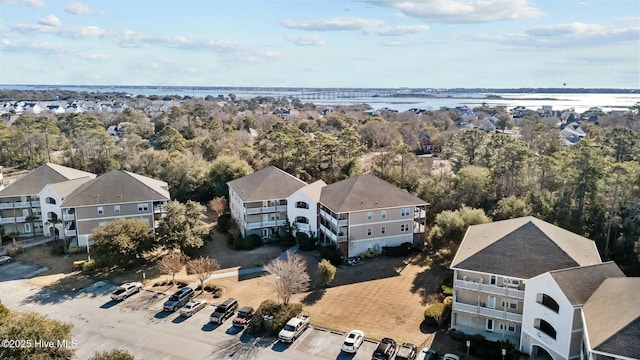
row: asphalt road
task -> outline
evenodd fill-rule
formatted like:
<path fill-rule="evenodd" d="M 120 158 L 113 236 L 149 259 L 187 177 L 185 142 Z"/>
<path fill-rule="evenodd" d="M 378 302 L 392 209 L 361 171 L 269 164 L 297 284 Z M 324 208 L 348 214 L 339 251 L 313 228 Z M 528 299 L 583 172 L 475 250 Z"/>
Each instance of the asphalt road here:
<path fill-rule="evenodd" d="M 188 319 L 175 314 L 162 311 L 162 305 L 167 296 L 144 290 L 121 302 L 110 301 L 109 294 L 114 288 L 114 284 L 99 282 L 75 294 L 67 294 L 49 291 L 31 285 L 22 280 L 0 281 L 0 300 L 9 308 L 16 311 L 34 311 L 73 324 L 73 340 L 77 343 L 76 352 L 77 359 L 86 359 L 95 352 L 116 348 L 125 349 L 134 355 L 136 359 L 262 359 L 266 360 L 287 359 L 335 359 L 339 360 L 354 359 L 369 359 L 377 344 L 366 341 L 355 356 L 339 351 L 344 335 L 310 328 L 293 344 L 283 344 L 272 338 L 254 338 L 232 327 L 230 320 L 219 326 L 208 324 L 208 318 L 214 307 L 208 306 Z"/>

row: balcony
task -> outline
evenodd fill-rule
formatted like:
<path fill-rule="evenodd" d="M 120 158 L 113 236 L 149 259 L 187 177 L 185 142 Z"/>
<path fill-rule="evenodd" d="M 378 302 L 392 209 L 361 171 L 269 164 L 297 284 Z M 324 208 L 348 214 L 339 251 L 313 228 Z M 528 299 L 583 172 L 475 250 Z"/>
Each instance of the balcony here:
<path fill-rule="evenodd" d="M 154 213 L 166 213 L 166 207 L 163 205 L 156 205 L 158 206 L 154 206 L 153 209 Z"/>
<path fill-rule="evenodd" d="M 346 219 L 342 219 L 344 220 L 338 220 L 338 226 L 342 227 L 344 226 L 348 226 L 348 220 Z"/>
<path fill-rule="evenodd" d="M 333 241 L 336 242 L 337 240 L 337 235 L 332 232 L 327 228 L 323 225 L 320 225 L 320 230 L 328 237 Z"/>
<path fill-rule="evenodd" d="M 285 205 L 278 205 L 278 206 L 256 207 L 249 208 L 245 208 L 245 214 L 249 215 L 256 214 L 264 213 L 279 212 L 286 212 L 287 210 L 287 206 Z"/>
<path fill-rule="evenodd" d="M 524 291 L 505 286 L 500 286 L 471 281 L 467 280 L 462 280 L 456 279 L 454 282 L 454 287 L 456 288 L 487 293 L 497 295 L 505 296 L 517 299 L 524 300 Z"/>
<path fill-rule="evenodd" d="M 461 312 L 469 313 L 491 318 L 500 319 L 509 321 L 522 324 L 522 315 L 501 310 L 484 307 L 476 305 L 467 304 L 458 302 L 453 302 L 453 310 Z"/>
<path fill-rule="evenodd" d="M 67 237 L 76 236 L 77 234 L 77 230 L 67 230 L 65 229 L 64 233 L 66 238 Z"/>
<path fill-rule="evenodd" d="M 14 202 L 13 204 L 13 208 L 29 208 L 31 207 L 31 203 L 29 202 Z"/>
<path fill-rule="evenodd" d="M 6 217 L 0 218 L 0 224 L 6 224 L 19 223 L 23 223 L 26 221 L 26 217 L 22 216 L 23 217 Z"/>
<path fill-rule="evenodd" d="M 246 229 L 255 229 L 266 228 L 270 227 L 283 226 L 286 224 L 286 220 L 272 220 L 274 221 L 258 222 L 246 223 L 245 226 Z"/>
<path fill-rule="evenodd" d="M 0 203 L 0 210 L 3 209 L 11 209 L 16 208 L 14 209 L 25 208 L 30 208 L 31 204 L 28 202 L 14 202 L 12 203 Z M 34 206 L 39 206 L 39 201 L 34 201 Z M 38 205 L 35 204 L 37 203 Z"/>
<path fill-rule="evenodd" d="M 71 221 L 75 220 L 75 214 L 64 214 L 63 217 L 63 221 Z"/>

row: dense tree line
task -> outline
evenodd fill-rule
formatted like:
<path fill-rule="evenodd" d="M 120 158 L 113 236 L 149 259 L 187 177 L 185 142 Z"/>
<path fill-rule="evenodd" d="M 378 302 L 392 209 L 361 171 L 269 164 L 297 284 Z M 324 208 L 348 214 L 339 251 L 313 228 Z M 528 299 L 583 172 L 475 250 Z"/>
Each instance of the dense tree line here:
<path fill-rule="evenodd" d="M 481 117 L 495 115 L 500 131 L 517 128 L 518 132 L 504 131 L 489 133 L 478 130 L 464 130 L 456 126 L 461 120 L 457 111 L 446 109 L 415 114 L 411 112 L 381 112 L 377 115 L 367 115 L 367 105 L 334 107 L 324 115 L 324 108 L 285 99 L 262 97 L 241 100 L 231 94 L 223 99 L 182 99 L 164 112 L 144 112 L 151 99 L 143 97 L 125 99 L 131 107 L 122 113 L 114 113 L 13 116 L 9 122 L 0 122 L 0 163 L 17 168 L 32 169 L 48 160 L 99 174 L 118 167 L 163 180 L 169 184 L 172 197 L 183 202 L 189 200 L 205 203 L 216 197 L 227 196 L 226 182 L 272 164 L 308 182 L 320 179 L 330 183 L 368 170 L 431 203 L 427 215 L 432 225 L 441 211 L 455 211 L 465 206 L 482 210 L 494 220 L 531 214 L 595 240 L 605 259 L 613 259 L 629 274 L 639 274 L 640 203 L 640 119 L 637 105 L 634 112 L 603 114 L 596 123 L 582 122 L 586 137 L 574 146 L 563 146 L 559 137 L 558 118 L 542 118 L 532 111 L 518 125 L 511 120 L 504 108 L 478 107 L 473 111 Z M 119 123 L 127 124 L 117 142 L 104 129 Z M 431 155 L 425 157 L 414 155 L 424 147 L 424 133 L 428 137 Z M 283 118 L 275 111 L 282 107 L 291 108 L 291 114 Z"/>

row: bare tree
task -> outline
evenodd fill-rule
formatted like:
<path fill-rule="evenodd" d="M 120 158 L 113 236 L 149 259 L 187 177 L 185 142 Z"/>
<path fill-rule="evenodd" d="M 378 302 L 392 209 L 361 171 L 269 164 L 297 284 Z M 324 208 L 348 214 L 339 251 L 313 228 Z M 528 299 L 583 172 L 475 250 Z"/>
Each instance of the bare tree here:
<path fill-rule="evenodd" d="M 283 304 L 288 304 L 291 296 L 300 292 L 306 291 L 309 287 L 310 279 L 307 269 L 306 261 L 299 254 L 289 254 L 284 258 L 275 260 L 268 264 L 263 268 L 276 279 L 275 285 L 279 303 L 282 299 Z"/>
<path fill-rule="evenodd" d="M 214 211 L 215 211 L 216 215 L 218 216 L 223 215 L 227 207 L 228 203 L 227 199 L 224 197 L 214 197 L 208 204 L 210 209 Z"/>
<path fill-rule="evenodd" d="M 172 275 L 172 282 L 175 286 L 175 274 L 182 270 L 189 258 L 185 255 L 177 252 L 173 252 L 168 254 L 161 258 L 158 262 L 158 266 L 161 274 Z"/>
<path fill-rule="evenodd" d="M 217 260 L 207 257 L 200 257 L 198 258 L 189 260 L 187 263 L 187 272 L 193 274 L 197 274 L 199 280 L 201 285 L 201 293 L 204 292 L 204 281 L 210 276 L 213 271 L 220 269 L 220 266 Z"/>

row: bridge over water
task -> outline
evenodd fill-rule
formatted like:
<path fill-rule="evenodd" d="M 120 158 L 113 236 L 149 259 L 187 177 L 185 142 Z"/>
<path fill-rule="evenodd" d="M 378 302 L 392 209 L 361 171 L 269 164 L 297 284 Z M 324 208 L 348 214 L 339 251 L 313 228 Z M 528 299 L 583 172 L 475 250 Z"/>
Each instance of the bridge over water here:
<path fill-rule="evenodd" d="M 365 98 L 384 96 L 391 96 L 401 93 L 397 90 L 389 89 L 337 89 L 315 90 L 304 90 L 297 94 L 288 95 L 291 98 L 296 98 L 302 100 L 323 100 L 342 99 Z"/>

